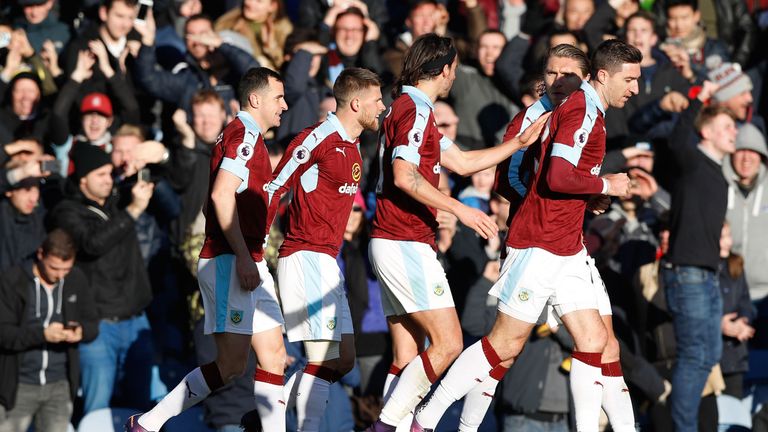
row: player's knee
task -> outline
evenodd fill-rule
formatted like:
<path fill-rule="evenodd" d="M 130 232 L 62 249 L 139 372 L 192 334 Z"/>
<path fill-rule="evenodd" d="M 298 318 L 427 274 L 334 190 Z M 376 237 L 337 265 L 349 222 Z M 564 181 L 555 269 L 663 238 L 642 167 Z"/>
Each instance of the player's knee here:
<path fill-rule="evenodd" d="M 463 345 L 461 337 L 456 339 L 450 338 L 452 339 L 447 339 L 443 345 L 443 349 L 442 350 L 445 356 L 454 360 L 460 355 L 463 350 Z"/>

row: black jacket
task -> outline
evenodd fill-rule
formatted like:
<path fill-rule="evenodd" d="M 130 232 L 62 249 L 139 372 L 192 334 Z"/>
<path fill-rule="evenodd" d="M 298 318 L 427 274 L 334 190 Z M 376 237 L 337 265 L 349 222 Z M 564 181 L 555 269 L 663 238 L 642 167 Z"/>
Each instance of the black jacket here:
<path fill-rule="evenodd" d="M 0 204 L 0 273 L 23 262 L 32 260 L 37 249 L 45 238 L 44 218 L 45 212 L 42 206 L 38 206 L 31 215 L 23 215 L 14 208 L 7 199 L 1 199 Z"/>
<path fill-rule="evenodd" d="M 0 403 L 7 411 L 14 407 L 19 375 L 19 363 L 21 356 L 25 351 L 41 347 L 45 342 L 43 326 L 27 326 L 27 303 L 34 300 L 28 298 L 30 290 L 30 284 L 34 285 L 34 279 L 30 271 L 21 267 L 15 267 L 0 276 Z M 82 343 L 92 341 L 98 334 L 98 321 L 93 300 L 93 293 L 83 272 L 75 266 L 64 280 L 62 311 L 64 322 L 75 321 L 81 324 L 83 331 Z M 73 401 L 79 386 L 79 358 L 77 344 L 70 344 L 67 351 L 67 376 L 70 386 L 70 396 Z"/>
<path fill-rule="evenodd" d="M 672 204 L 670 220 L 670 246 L 667 258 L 669 262 L 675 265 L 703 267 L 715 272 L 719 266 L 719 240 L 726 213 L 728 184 L 722 173 L 721 163 L 717 163 L 696 146 L 689 142 L 689 128 L 701 108 L 701 102 L 696 98 L 681 115 L 677 125 L 668 140 L 668 145 L 679 168 L 672 192 Z"/>
<path fill-rule="evenodd" d="M 78 244 L 78 262 L 94 288 L 96 308 L 99 318 L 115 318 L 126 319 L 142 312 L 152 299 L 152 292 L 139 247 L 134 221 L 126 211 L 117 208 L 117 197 L 110 197 L 103 207 L 92 201 L 87 200 L 78 190 L 71 198 L 63 200 L 50 214 L 50 225 L 67 230 L 74 238 Z"/>

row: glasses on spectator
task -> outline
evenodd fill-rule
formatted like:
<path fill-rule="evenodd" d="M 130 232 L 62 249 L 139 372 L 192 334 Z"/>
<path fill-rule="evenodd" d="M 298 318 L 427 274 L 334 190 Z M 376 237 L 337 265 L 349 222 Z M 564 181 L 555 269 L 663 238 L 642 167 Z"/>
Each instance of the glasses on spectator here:
<path fill-rule="evenodd" d="M 335 31 L 339 32 L 354 33 L 362 33 L 366 30 L 364 28 L 352 27 L 336 27 Z"/>
<path fill-rule="evenodd" d="M 362 207 L 358 206 L 353 206 L 352 211 L 355 212 L 361 212 L 363 211 Z"/>

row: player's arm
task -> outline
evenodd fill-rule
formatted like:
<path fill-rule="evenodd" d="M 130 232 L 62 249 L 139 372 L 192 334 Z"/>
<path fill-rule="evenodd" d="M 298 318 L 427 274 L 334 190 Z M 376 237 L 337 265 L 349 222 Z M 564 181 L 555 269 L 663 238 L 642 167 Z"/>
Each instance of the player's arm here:
<path fill-rule="evenodd" d="M 554 134 L 551 152 L 547 157 L 549 157 L 549 166 L 546 179 L 550 189 L 554 192 L 577 195 L 586 195 L 601 194 L 615 196 L 623 196 L 628 192 L 629 182 L 628 176 L 624 173 L 607 175 L 602 177 L 598 177 L 582 170 L 577 169 L 584 149 L 588 144 L 592 125 L 584 124 L 587 115 L 584 106 L 571 108 L 558 114 L 558 126 Z"/>
<path fill-rule="evenodd" d="M 520 149 L 526 148 L 532 144 L 537 140 L 547 121 L 551 113 L 545 113 L 519 135 L 497 146 L 481 150 L 467 151 L 461 151 L 457 146 L 453 145 L 449 147 L 441 153 L 441 164 L 452 171 L 464 177 L 496 165 Z"/>
<path fill-rule="evenodd" d="M 627 194 L 629 186 L 629 177 L 624 173 L 612 174 L 608 174 L 602 177 L 597 177 L 578 171 L 575 166 L 565 159 L 561 157 L 553 155 L 551 158 L 549 169 L 547 173 L 547 181 L 549 186 L 552 191 L 560 193 L 577 195 L 584 194 L 600 194 L 612 196 L 623 196 Z"/>
<path fill-rule="evenodd" d="M 483 212 L 466 206 L 455 199 L 440 192 L 419 173 L 418 166 L 401 158 L 395 158 L 393 162 L 393 169 L 394 185 L 413 198 L 424 205 L 453 213 L 465 225 L 473 229 L 484 238 L 491 238 L 495 236 L 498 230 L 497 225 Z"/>
<path fill-rule="evenodd" d="M 226 168 L 223 163 L 216 175 L 211 193 L 211 200 L 216 217 L 222 232 L 236 257 L 236 269 L 242 290 L 252 290 L 258 287 L 260 280 L 258 269 L 251 256 L 240 227 L 236 199 L 236 194 L 243 182 L 248 180 L 231 171 L 236 171 L 242 175 L 243 170 L 247 170 L 244 165 L 240 165 L 241 169 Z M 234 160 L 225 158 L 225 162 Z"/>

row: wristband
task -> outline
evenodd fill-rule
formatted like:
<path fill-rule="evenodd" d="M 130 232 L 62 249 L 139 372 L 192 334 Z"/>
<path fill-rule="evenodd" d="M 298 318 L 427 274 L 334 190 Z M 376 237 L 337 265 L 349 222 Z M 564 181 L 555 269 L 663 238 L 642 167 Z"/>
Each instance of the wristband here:
<path fill-rule="evenodd" d="M 601 194 L 605 195 L 608 193 L 610 184 L 609 183 L 607 179 L 603 178 L 601 178 L 601 179 L 603 183 L 603 187 L 601 193 Z"/>

